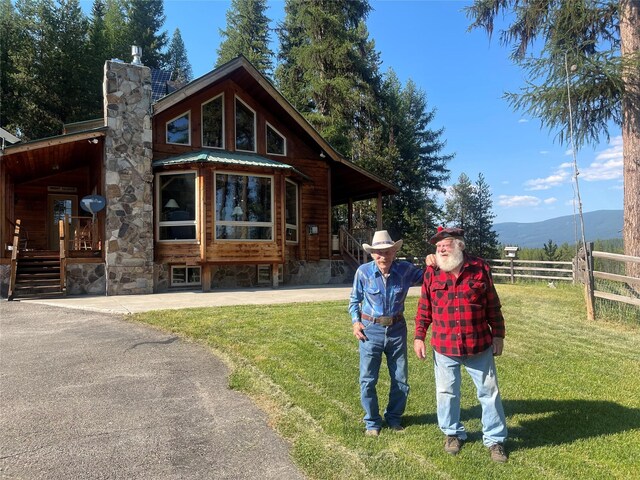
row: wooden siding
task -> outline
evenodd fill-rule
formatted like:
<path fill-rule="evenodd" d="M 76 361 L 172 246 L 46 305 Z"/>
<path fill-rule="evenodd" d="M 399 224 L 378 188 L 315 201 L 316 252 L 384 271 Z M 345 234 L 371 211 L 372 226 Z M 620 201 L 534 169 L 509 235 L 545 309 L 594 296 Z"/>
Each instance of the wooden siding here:
<path fill-rule="evenodd" d="M 217 164 L 184 165 L 159 169 L 155 172 L 191 169 L 199 172 L 200 221 L 198 227 L 198 243 L 156 242 L 155 253 L 157 262 L 175 264 L 280 264 L 291 258 L 312 261 L 330 258 L 330 174 L 328 162 L 319 157 L 319 149 L 294 134 L 295 129 L 256 103 L 247 92 L 231 79 L 197 93 L 153 117 L 154 159 L 160 159 L 202 149 L 201 140 L 201 104 L 224 93 L 225 123 L 225 150 L 235 151 L 235 101 L 236 95 L 249 107 L 256 112 L 256 138 L 257 154 L 281 163 L 289 164 L 308 178 L 302 178 L 289 170 Z M 259 174 L 273 176 L 274 200 L 274 240 L 270 242 L 214 240 L 214 175 L 216 171 L 231 171 L 246 175 Z M 285 244 L 284 188 L 287 175 L 299 186 L 298 244 Z M 186 112 L 190 114 L 191 146 L 167 145 L 165 131 L 166 122 Z M 266 154 L 266 125 L 267 121 L 286 138 L 286 156 Z M 317 225 L 319 235 L 308 235 L 307 225 Z"/>

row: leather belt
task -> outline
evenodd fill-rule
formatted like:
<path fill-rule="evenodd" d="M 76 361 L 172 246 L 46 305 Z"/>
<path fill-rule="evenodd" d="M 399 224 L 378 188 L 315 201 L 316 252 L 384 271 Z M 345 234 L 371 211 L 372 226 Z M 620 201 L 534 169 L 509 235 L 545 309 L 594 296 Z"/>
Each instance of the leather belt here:
<path fill-rule="evenodd" d="M 361 315 L 362 319 L 378 324 L 382 326 L 390 326 L 403 320 L 404 320 L 403 314 L 400 314 L 392 316 L 387 316 L 373 317 L 363 313 Z"/>

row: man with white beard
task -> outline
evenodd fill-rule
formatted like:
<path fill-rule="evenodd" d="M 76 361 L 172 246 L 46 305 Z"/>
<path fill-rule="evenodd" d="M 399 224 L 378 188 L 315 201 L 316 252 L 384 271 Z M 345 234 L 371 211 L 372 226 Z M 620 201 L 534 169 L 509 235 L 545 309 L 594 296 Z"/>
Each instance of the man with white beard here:
<path fill-rule="evenodd" d="M 414 351 L 420 360 L 426 359 L 425 339 L 428 328 L 432 326 L 431 345 L 433 349 L 437 402 L 437 414 L 439 426 L 446 436 L 444 448 L 447 453 L 454 455 L 458 454 L 468 435 L 460 420 L 461 366 L 468 372 L 474 382 L 482 410 L 483 443 L 489 450 L 491 459 L 498 462 L 506 462 L 508 458 L 504 445 L 507 437 L 507 427 L 499 390 L 494 357 L 502 354 L 505 330 L 500 301 L 494 286 L 489 265 L 482 259 L 465 253 L 464 230 L 457 228 L 439 228 L 437 232 L 429 241 L 436 246 L 436 266 L 428 265 L 425 270 L 421 295 L 416 316 Z"/>

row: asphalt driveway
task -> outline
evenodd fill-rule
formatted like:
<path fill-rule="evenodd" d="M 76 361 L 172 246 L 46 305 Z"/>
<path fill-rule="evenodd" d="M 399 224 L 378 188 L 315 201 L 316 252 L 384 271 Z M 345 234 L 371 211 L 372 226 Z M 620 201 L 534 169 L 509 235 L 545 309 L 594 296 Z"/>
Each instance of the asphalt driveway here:
<path fill-rule="evenodd" d="M 150 327 L 129 322 L 123 315 L 64 308 L 43 304 L 0 301 L 0 479 L 295 479 L 304 478 L 291 461 L 287 444 L 268 426 L 266 416 L 245 396 L 227 388 L 227 367 L 204 347 L 186 342 Z"/>

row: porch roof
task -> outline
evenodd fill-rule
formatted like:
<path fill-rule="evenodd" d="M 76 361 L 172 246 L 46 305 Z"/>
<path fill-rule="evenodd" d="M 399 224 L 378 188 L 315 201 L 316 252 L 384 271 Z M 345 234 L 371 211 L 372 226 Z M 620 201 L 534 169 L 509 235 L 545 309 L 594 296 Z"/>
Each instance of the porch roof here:
<path fill-rule="evenodd" d="M 180 155 L 152 161 L 152 167 L 157 167 L 179 165 L 195 163 L 216 163 L 230 165 L 260 167 L 272 168 L 289 170 L 306 180 L 310 180 L 310 178 L 290 165 L 272 160 L 262 156 L 253 154 L 226 151 L 222 150 L 202 150 L 185 153 Z"/>

